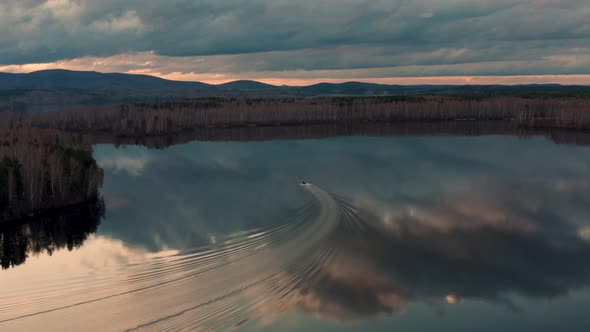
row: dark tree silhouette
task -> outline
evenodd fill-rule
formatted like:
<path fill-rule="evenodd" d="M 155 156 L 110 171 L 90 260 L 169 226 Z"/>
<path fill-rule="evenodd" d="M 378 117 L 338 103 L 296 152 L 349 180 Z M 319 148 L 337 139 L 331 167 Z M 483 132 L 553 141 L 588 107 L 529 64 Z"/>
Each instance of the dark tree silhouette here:
<path fill-rule="evenodd" d="M 0 225 L 0 265 L 5 269 L 23 264 L 30 255 L 37 255 L 44 252 L 50 254 L 58 250 L 66 249 L 70 251 L 81 246 L 91 233 L 95 233 L 105 212 L 104 202 L 98 198 L 87 203 L 58 211 L 52 215 L 31 219 L 25 223 L 12 223 Z"/>

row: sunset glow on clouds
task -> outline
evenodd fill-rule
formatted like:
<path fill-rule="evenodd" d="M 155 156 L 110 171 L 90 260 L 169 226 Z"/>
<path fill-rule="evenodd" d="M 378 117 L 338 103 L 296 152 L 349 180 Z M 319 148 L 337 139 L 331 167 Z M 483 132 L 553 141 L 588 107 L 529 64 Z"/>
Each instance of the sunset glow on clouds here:
<path fill-rule="evenodd" d="M 235 1 L 217 0 L 188 0 L 173 4 L 154 1 L 27 0 L 23 1 L 0 1 L 0 28 L 7 33 L 0 35 L 0 71 L 18 73 L 47 69 L 89 70 L 153 75 L 174 80 L 194 80 L 217 83 L 240 79 L 253 79 L 276 84 L 300 85 L 321 82 L 364 81 L 398 84 L 513 84 L 538 83 L 590 84 L 590 5 L 585 0 L 547 1 L 530 0 L 524 1 L 503 0 L 476 2 L 463 0 L 443 1 L 382 1 L 352 0 L 348 1 L 272 0 Z"/>

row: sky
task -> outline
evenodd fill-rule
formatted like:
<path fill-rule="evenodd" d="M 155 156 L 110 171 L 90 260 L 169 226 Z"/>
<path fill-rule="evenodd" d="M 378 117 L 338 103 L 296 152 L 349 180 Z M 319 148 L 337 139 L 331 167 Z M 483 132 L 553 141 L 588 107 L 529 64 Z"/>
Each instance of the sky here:
<path fill-rule="evenodd" d="M 92 70 L 102 72 L 118 72 L 153 75 L 169 79 L 219 83 L 239 79 L 251 79 L 277 84 L 301 85 L 319 82 L 363 81 L 408 84 L 506 84 L 541 83 L 590 84 L 590 3 L 586 0 L 312 0 L 103 0 L 0 0 L 0 71 L 18 73 L 47 69 Z"/>

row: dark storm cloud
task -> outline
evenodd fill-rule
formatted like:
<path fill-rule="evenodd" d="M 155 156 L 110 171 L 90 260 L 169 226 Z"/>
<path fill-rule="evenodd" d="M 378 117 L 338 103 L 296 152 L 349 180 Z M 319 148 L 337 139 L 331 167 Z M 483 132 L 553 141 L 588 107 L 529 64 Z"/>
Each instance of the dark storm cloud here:
<path fill-rule="evenodd" d="M 31 0 L 18 2 L 0 1 L 0 27 L 4 33 L 0 37 L 0 64 L 16 64 L 52 61 L 90 56 L 106 56 L 129 52 L 153 51 L 161 56 L 207 56 L 232 55 L 229 66 L 232 72 L 254 71 L 319 70 L 420 66 L 388 71 L 390 75 L 446 75 L 481 74 L 492 75 L 522 73 L 526 74 L 551 73 L 588 73 L 586 49 L 590 43 L 590 6 L 584 0 L 554 1 L 508 1 L 504 0 L 476 2 L 460 0 L 448 1 L 393 1 L 339 0 L 309 1 L 264 0 L 238 1 L 216 0 L 193 1 L 189 0 L 168 2 L 148 1 Z M 446 65 L 475 64 L 466 70 Z M 521 64 L 530 62 L 530 66 L 520 71 Z"/>

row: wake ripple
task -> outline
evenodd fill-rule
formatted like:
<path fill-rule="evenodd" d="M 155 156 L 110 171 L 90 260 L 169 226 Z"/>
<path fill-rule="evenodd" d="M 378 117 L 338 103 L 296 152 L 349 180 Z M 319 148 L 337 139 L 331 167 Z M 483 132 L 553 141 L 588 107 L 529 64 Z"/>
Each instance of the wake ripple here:
<path fill-rule="evenodd" d="M 54 281 L 42 281 L 25 289 L 3 290 L 0 306 L 0 330 L 14 331 L 35 330 L 42 326 L 45 331 L 82 330 L 119 331 L 174 331 L 215 330 L 238 326 L 254 318 L 284 311 L 292 305 L 293 293 L 310 285 L 320 277 L 322 271 L 334 256 L 337 246 L 334 237 L 336 231 L 343 228 L 361 232 L 365 228 L 354 208 L 343 200 L 311 184 L 301 186 L 314 198 L 280 227 L 251 232 L 230 238 L 218 244 L 136 262 L 104 273 Z"/>

